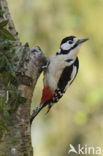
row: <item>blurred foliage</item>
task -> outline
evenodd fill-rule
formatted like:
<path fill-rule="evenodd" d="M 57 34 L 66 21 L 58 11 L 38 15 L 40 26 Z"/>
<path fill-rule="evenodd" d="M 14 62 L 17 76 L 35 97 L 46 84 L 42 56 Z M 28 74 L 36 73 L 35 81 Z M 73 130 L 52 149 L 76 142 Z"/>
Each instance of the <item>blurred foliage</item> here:
<path fill-rule="evenodd" d="M 9 7 L 17 30 L 19 32 L 19 36 L 23 43 L 29 42 L 31 47 L 37 45 L 39 45 L 48 57 L 59 49 L 59 44 L 62 38 L 66 36 L 73 35 L 77 36 L 80 38 L 84 37 L 88 37 L 90 40 L 82 46 L 79 56 L 80 62 L 80 67 L 78 75 L 76 79 L 68 91 L 60 101 L 60 102 L 53 107 L 50 113 L 46 116 L 44 115 L 45 111 L 40 114 L 36 119 L 33 125 L 32 130 L 32 136 L 33 144 L 36 156 L 52 156 L 50 155 L 58 156 L 67 156 L 69 145 L 71 143 L 76 147 L 78 143 L 99 146 L 103 148 L 103 69 L 102 71 L 103 65 L 103 22 L 102 18 L 103 14 L 103 0 L 87 0 L 85 1 L 81 0 L 75 1 L 77 0 L 53 0 L 49 1 L 43 0 L 8 0 Z M 36 106 L 40 100 L 42 84 L 42 75 L 41 75 L 34 93 L 33 103 L 32 107 Z"/>

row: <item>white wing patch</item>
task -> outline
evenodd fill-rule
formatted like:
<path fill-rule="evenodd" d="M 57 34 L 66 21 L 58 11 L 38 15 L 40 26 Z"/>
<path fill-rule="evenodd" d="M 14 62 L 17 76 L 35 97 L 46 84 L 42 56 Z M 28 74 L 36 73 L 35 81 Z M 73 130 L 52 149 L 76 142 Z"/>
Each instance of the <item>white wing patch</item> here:
<path fill-rule="evenodd" d="M 66 92 L 67 89 L 68 88 L 75 77 L 77 73 L 77 67 L 73 65 L 73 70 L 71 75 L 71 79 L 68 83 L 65 89 Z"/>
<path fill-rule="evenodd" d="M 71 81 L 74 79 L 77 72 L 77 67 L 73 65 L 73 70 L 71 76 Z"/>

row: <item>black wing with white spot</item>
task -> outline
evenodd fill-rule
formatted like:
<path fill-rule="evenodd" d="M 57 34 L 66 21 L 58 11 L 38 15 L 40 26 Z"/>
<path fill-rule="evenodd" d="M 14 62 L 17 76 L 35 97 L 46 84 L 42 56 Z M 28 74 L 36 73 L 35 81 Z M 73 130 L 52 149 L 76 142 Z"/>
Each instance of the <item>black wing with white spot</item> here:
<path fill-rule="evenodd" d="M 76 76 L 78 72 L 79 64 L 78 58 L 76 58 L 75 62 L 70 66 L 65 67 L 62 73 L 58 83 L 58 87 L 55 91 L 52 101 L 54 103 L 59 101 L 59 100 L 63 95 L 65 93 L 65 89 L 68 83 L 70 82 L 70 85 L 72 83 Z M 73 79 L 70 79 L 73 77 L 71 76 L 75 65 L 76 69 L 76 72 Z"/>

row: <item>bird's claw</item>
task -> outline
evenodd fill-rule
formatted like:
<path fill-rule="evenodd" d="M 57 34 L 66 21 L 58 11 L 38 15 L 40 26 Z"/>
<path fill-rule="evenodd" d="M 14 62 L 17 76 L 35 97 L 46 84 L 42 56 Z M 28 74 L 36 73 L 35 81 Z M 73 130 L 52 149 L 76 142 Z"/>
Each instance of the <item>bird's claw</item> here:
<path fill-rule="evenodd" d="M 48 114 L 50 110 L 53 105 L 51 103 L 50 105 L 49 103 L 48 108 L 45 114 Z"/>
<path fill-rule="evenodd" d="M 42 70 L 43 70 L 47 69 L 50 63 L 50 60 L 48 58 L 47 63 L 47 64 L 43 66 L 42 65 Z"/>

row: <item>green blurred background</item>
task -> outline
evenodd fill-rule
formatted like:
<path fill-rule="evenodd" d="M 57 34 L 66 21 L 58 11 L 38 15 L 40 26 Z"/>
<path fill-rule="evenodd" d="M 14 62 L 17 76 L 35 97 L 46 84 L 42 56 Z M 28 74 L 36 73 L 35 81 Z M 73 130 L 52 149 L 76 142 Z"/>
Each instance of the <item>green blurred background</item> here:
<path fill-rule="evenodd" d="M 48 115 L 44 115 L 46 110 L 42 111 L 33 123 L 32 128 L 32 139 L 34 150 L 34 156 L 68 156 L 69 144 L 73 144 L 76 148 L 78 144 L 92 146 L 99 146 L 103 149 L 103 0 L 85 0 L 87 1 L 79 0 L 26 0 L 8 0 L 8 3 L 14 23 L 15 23 L 16 29 L 19 33 L 19 36 L 23 44 L 28 41 L 31 47 L 39 45 L 44 52 L 46 56 L 50 57 L 50 55 L 58 50 L 61 39 L 67 36 L 72 35 L 78 36 L 79 38 L 83 38 L 88 37 L 90 40 L 83 45 L 79 53 L 80 67 L 78 75 L 76 79 L 62 99 L 53 107 L 51 111 Z M 34 94 L 32 105 L 32 109 L 39 103 L 41 95 L 42 85 L 42 74 L 38 81 Z M 74 156 L 72 152 L 70 155 Z M 103 154 L 99 156 L 103 156 Z"/>

